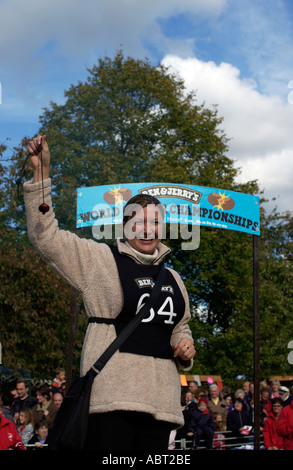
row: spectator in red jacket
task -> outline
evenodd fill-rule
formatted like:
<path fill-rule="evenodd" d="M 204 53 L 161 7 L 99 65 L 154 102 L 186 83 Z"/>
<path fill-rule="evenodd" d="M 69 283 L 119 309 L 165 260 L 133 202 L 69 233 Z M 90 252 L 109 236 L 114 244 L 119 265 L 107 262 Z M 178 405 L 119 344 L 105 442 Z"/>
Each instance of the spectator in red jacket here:
<path fill-rule="evenodd" d="M 277 426 L 278 422 L 283 406 L 283 402 L 281 398 L 276 397 L 272 399 L 271 406 L 272 404 L 272 409 L 269 413 L 267 418 L 265 420 L 263 429 L 264 445 L 267 450 L 279 450 L 284 449 L 284 440 L 283 436 L 279 435 L 277 432 Z"/>
<path fill-rule="evenodd" d="M 25 448 L 21 438 L 18 432 L 14 423 L 10 420 L 5 417 L 0 413 L 0 450 L 25 450 Z"/>
<path fill-rule="evenodd" d="M 285 406 L 282 410 L 278 422 L 277 427 L 277 431 L 284 439 L 284 450 L 293 450 L 293 401 L 291 401 L 290 405 Z"/>

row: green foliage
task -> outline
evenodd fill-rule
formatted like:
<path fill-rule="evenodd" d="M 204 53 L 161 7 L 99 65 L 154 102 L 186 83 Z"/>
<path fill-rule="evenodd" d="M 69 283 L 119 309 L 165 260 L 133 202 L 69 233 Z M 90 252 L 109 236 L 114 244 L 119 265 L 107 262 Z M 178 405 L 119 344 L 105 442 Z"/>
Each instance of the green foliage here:
<path fill-rule="evenodd" d="M 65 366 L 66 362 L 69 312 L 70 288 L 55 275 L 44 263 L 32 248 L 21 242 L 17 244 L 9 240 L 3 240 L 5 235 L 2 231 L 0 249 L 1 264 L 0 273 L 0 308 L 1 340 L 5 365 L 16 370 L 20 368 L 29 369 L 36 374 L 50 378 L 58 366 Z M 76 356 L 78 356 L 81 348 L 82 334 L 85 322 L 84 315 L 80 314 L 80 331 L 76 339 Z"/>
<path fill-rule="evenodd" d="M 281 215 L 274 211 L 267 218 L 267 222 L 263 227 L 263 234 L 261 246 L 262 253 L 261 262 L 261 283 L 260 287 L 261 291 L 260 300 L 261 322 L 261 369 L 266 371 L 273 370 L 285 375 L 292 373 L 292 367 L 288 363 L 288 344 L 293 338 L 293 321 L 292 314 L 293 292 L 293 272 L 292 268 L 293 252 L 293 214 L 288 212 Z"/>
<path fill-rule="evenodd" d="M 73 227 L 75 212 L 72 204 L 77 187 L 117 183 L 152 181 L 163 177 L 165 181 L 173 181 L 198 184 L 204 181 L 204 173 L 208 178 L 211 185 L 217 178 L 217 173 L 230 175 L 232 162 L 223 156 L 227 148 L 225 136 L 219 136 L 218 124 L 222 121 L 217 116 L 216 111 L 210 111 L 196 104 L 194 95 L 186 95 L 183 82 L 173 76 L 162 66 L 156 67 L 150 65 L 148 61 L 142 61 L 126 58 L 119 51 L 113 60 L 107 58 L 99 60 L 99 64 L 91 69 L 87 81 L 71 87 L 65 94 L 66 102 L 61 106 L 51 103 L 50 109 L 46 109 L 40 119 L 42 126 L 41 132 L 46 134 L 53 154 L 52 177 L 54 191 L 57 196 L 55 209 L 58 219 L 66 228 Z"/>
<path fill-rule="evenodd" d="M 161 66 L 154 67 L 149 62 L 126 58 L 120 50 L 113 59 L 103 57 L 90 71 L 87 80 L 71 86 L 65 93 L 65 104 L 51 103 L 40 118 L 40 133 L 46 134 L 52 157 L 51 175 L 53 188 L 54 208 L 61 227 L 74 231 L 76 191 L 77 187 L 134 182 L 160 181 L 207 186 L 253 194 L 259 194 L 258 182 L 235 183 L 239 170 L 227 155 L 229 140 L 221 130 L 223 119 L 218 116 L 217 108 L 209 109 L 197 103 L 196 95 L 187 93 L 183 82 Z M 253 376 L 252 236 L 233 231 L 202 228 L 199 248 L 194 251 L 181 251 L 181 241 L 167 240 L 167 244 L 172 248 L 170 263 L 182 276 L 189 292 L 192 315 L 191 326 L 195 339 L 197 352 L 193 373 L 220 374 L 227 381 L 239 374 Z M 27 244 L 25 215 L 21 197 L 17 198 L 17 180 L 27 152 L 26 147 L 29 139 L 27 136 L 15 150 L 8 175 L 0 169 L 1 184 L 0 201 L 1 214 L 0 227 L 4 230 L 6 239 L 17 241 L 17 245 L 12 243 L 1 243 L 1 280 L 4 287 L 0 298 L 1 340 L 5 346 L 3 352 L 5 363 L 35 370 L 51 370 L 65 361 L 70 295 L 69 287 L 58 281 Z M 262 208 L 262 218 L 260 244 L 261 326 L 261 373 L 263 378 L 288 371 L 287 346 L 292 330 L 291 308 L 292 296 L 292 214 L 267 214 Z M 78 357 L 82 341 L 80 333 L 76 339 Z M 24 179 L 31 177 L 28 164 L 24 173 Z M 90 232 L 84 231 L 83 236 L 90 236 Z M 81 320 L 81 332 L 84 326 Z"/>

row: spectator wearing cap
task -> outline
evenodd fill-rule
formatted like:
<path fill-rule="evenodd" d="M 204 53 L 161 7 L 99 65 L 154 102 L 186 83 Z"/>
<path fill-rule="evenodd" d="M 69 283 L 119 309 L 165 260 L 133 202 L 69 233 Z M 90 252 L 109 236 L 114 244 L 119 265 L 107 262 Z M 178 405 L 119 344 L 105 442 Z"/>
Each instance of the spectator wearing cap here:
<path fill-rule="evenodd" d="M 203 439 L 206 441 L 206 448 L 210 450 L 213 446 L 213 440 L 214 434 L 216 427 L 212 414 L 208 407 L 208 399 L 204 397 L 200 397 L 198 402 L 198 406 L 193 410 L 192 417 L 189 427 L 187 436 L 194 436 L 193 443 L 193 448 L 196 449 L 200 446 L 200 440 Z"/>
<path fill-rule="evenodd" d="M 285 386 L 280 386 L 278 391 L 279 393 L 279 397 L 281 398 L 283 405 L 283 407 L 290 405 L 293 399 L 293 397 L 290 393 L 289 389 Z M 270 400 L 265 406 L 263 410 L 263 411 L 267 417 L 272 410 L 272 401 Z"/>
<path fill-rule="evenodd" d="M 283 402 L 283 407 L 287 406 L 288 405 L 292 403 L 293 397 L 290 393 L 289 389 L 285 386 L 281 386 L 280 388 L 279 386 L 279 394 Z"/>

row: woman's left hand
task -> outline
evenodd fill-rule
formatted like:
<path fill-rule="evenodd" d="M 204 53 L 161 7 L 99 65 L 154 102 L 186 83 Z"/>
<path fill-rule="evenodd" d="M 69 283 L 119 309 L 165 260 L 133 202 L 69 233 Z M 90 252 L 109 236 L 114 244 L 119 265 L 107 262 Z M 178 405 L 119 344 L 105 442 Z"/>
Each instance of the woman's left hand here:
<path fill-rule="evenodd" d="M 192 341 L 188 338 L 184 338 L 180 340 L 180 342 L 172 346 L 174 353 L 174 358 L 179 357 L 182 361 L 187 361 L 193 358 L 196 352 Z"/>

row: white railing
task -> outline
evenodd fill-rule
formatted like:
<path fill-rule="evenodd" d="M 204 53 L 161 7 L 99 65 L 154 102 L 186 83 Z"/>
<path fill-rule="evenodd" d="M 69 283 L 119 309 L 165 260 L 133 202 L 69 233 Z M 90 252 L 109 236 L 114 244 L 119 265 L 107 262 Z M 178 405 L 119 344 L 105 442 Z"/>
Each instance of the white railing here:
<path fill-rule="evenodd" d="M 245 435 L 237 437 L 230 431 L 222 431 L 218 433 L 222 436 L 213 439 L 213 449 L 218 450 L 228 450 L 240 448 L 249 448 L 253 449 L 254 445 L 253 435 Z M 193 450 L 193 437 L 185 437 L 187 438 L 175 439 L 175 450 Z M 202 450 L 206 449 L 205 441 L 203 438 L 200 442 L 200 446 L 197 447 L 197 450 Z M 260 443 L 263 447 L 263 437 L 261 434 L 260 439 Z M 224 443 L 219 446 L 215 446 L 216 442 Z"/>

